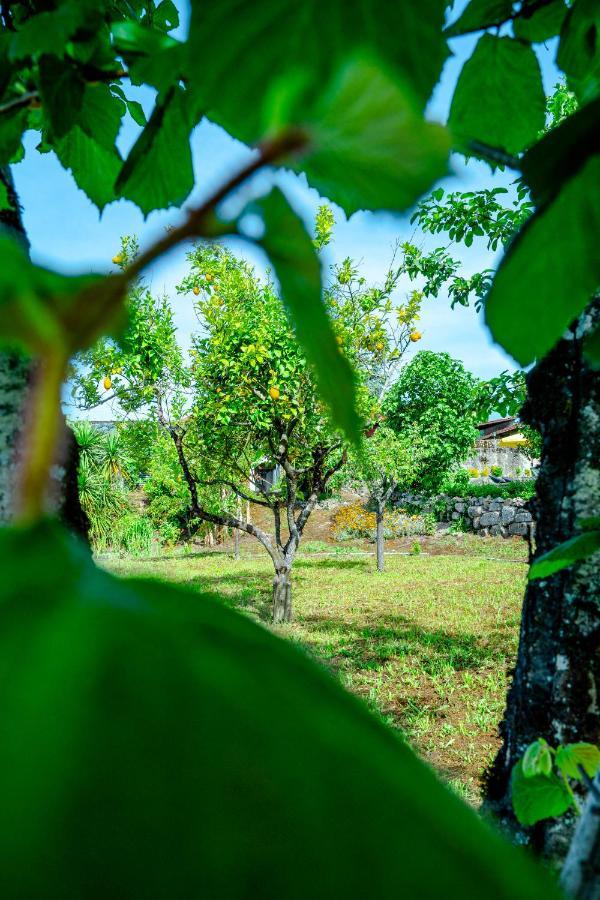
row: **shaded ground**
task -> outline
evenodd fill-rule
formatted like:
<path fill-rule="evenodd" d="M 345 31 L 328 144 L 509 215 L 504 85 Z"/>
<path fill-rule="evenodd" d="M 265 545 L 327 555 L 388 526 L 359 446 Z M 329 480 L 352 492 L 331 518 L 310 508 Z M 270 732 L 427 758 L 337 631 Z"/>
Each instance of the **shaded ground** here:
<path fill-rule="evenodd" d="M 417 555 L 388 554 L 386 573 L 378 574 L 368 545 L 342 555 L 320 545 L 328 553 L 306 553 L 298 559 L 293 574 L 296 622 L 276 629 L 288 639 L 298 642 L 342 679 L 345 685 L 363 698 L 388 723 L 399 730 L 470 801 L 477 802 L 482 774 L 498 744 L 496 730 L 504 705 L 508 673 L 515 659 L 521 603 L 526 573 L 524 542 L 449 534 L 419 539 L 423 552 Z M 225 602 L 268 624 L 270 609 L 271 563 L 263 553 L 248 554 L 253 544 L 245 543 L 241 560 L 235 561 L 227 551 L 206 551 L 147 559 L 104 560 L 105 566 L 122 575 L 143 575 L 183 583 L 195 590 L 219 591 Z"/>

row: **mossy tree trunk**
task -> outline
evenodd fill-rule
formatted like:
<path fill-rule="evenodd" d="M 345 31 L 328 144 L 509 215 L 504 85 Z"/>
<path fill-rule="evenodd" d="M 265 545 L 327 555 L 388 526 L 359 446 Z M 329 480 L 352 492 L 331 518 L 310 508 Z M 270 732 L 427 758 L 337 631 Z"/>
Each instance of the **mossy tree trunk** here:
<path fill-rule="evenodd" d="M 597 556 L 547 578 L 528 583 L 524 599 L 517 661 L 501 728 L 502 746 L 488 774 L 486 805 L 519 841 L 529 843 L 536 852 L 558 861 L 564 858 L 573 829 L 573 817 L 569 815 L 540 823 L 531 829 L 520 828 L 513 815 L 510 797 L 510 776 L 513 765 L 521 757 L 527 745 L 541 736 L 554 745 L 574 741 L 600 742 L 600 568 Z M 600 321 L 600 300 L 596 300 L 547 357 L 528 376 L 528 399 L 522 418 L 542 432 L 543 446 L 534 506 L 537 522 L 537 557 L 579 532 L 577 519 L 600 515 L 600 379 L 583 357 L 583 339 Z"/>

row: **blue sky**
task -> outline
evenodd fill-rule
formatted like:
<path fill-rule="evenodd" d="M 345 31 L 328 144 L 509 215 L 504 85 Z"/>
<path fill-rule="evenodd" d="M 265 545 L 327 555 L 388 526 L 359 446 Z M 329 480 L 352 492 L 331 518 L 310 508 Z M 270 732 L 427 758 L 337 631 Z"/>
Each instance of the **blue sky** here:
<path fill-rule="evenodd" d="M 108 270 L 112 256 L 118 251 L 120 234 L 136 234 L 143 245 L 180 217 L 178 210 L 154 212 L 145 220 L 137 208 L 124 200 L 109 205 L 101 216 L 52 154 L 39 155 L 35 149 L 37 136 L 31 133 L 26 139 L 26 156 L 13 170 L 35 261 L 66 271 Z M 512 360 L 498 347 L 493 345 L 480 316 L 471 309 L 451 308 L 446 296 L 426 302 L 422 312 L 420 348 L 447 352 L 462 360 L 469 369 L 481 377 L 490 377 L 505 368 L 514 368 Z M 347 221 L 340 209 L 334 208 L 337 222 L 334 242 L 329 251 L 329 262 L 350 256 L 361 264 L 362 271 L 371 282 L 383 278 L 396 240 L 408 239 L 415 234 L 408 217 L 381 213 L 359 212 Z M 247 160 L 250 150 L 210 122 L 204 121 L 193 131 L 192 142 L 196 187 L 187 202 L 193 205 Z M 182 344 L 187 346 L 195 321 L 190 301 L 175 295 L 174 286 L 186 269 L 185 248 L 179 248 L 154 266 L 146 275 L 154 289 L 172 295 Z M 261 172 L 242 192 L 249 197 L 275 183 L 281 185 L 310 227 L 321 198 L 306 183 L 305 178 L 286 171 Z M 477 39 L 469 37 L 452 41 L 453 56 L 447 61 L 441 80 L 428 106 L 428 117 L 444 123 L 458 73 Z M 453 174 L 440 183 L 448 190 L 467 190 L 511 184 L 512 173 L 491 173 L 487 165 L 457 157 L 452 160 Z M 467 274 L 492 265 L 494 259 L 483 244 L 453 252 L 462 259 Z M 545 86 L 548 94 L 559 77 L 553 63 L 555 46 L 542 49 L 541 58 Z M 132 144 L 139 129 L 130 120 L 124 124 L 119 140 L 123 153 Z M 153 93 L 132 88 L 127 94 L 140 100 L 148 112 L 152 109 Z M 240 243 L 236 249 L 264 270 L 265 261 L 259 253 Z M 183 33 L 187 23 L 187 7 L 180 1 Z M 433 246 L 438 242 L 431 238 L 423 239 L 424 246 Z M 456 13 L 465 5 L 456 4 Z"/>

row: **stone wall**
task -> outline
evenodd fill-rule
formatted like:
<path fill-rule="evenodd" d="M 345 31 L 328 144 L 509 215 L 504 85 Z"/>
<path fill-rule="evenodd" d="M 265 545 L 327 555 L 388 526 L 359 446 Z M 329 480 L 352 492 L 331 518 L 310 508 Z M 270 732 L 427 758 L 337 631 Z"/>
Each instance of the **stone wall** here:
<path fill-rule="evenodd" d="M 393 500 L 396 507 L 418 507 L 423 513 L 434 512 L 440 522 L 460 524 L 465 531 L 473 532 L 481 536 L 534 536 L 535 523 L 528 507 L 528 501 L 520 498 L 505 499 L 489 497 L 452 497 L 445 495 L 427 498 L 418 495 L 404 494 Z"/>
<path fill-rule="evenodd" d="M 527 506 L 527 501 L 520 498 L 499 499 L 489 498 L 469 498 L 465 499 L 453 498 L 453 502 L 449 507 L 450 521 L 462 521 L 468 531 L 473 531 L 482 536 L 488 535 L 509 537 L 515 535 L 526 536 L 533 533 L 534 527 L 533 517 Z"/>

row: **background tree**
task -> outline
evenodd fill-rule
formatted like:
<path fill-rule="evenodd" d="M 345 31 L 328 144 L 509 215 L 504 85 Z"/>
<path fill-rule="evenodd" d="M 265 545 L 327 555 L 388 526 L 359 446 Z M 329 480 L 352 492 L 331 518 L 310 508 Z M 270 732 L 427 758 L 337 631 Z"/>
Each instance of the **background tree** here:
<path fill-rule="evenodd" d="M 382 892 L 421 889 L 424 870 L 431 896 L 443 888 L 462 896 L 484 888 L 488 896 L 530 896 L 545 889 L 523 862 L 486 836 L 443 792 L 430 791 L 426 773 L 338 696 L 322 709 L 322 720 L 355 726 L 339 732 L 333 751 L 315 720 L 326 684 L 306 666 L 298 683 L 298 662 L 257 631 L 208 608 L 201 647 L 210 661 L 210 675 L 202 667 L 204 654 L 169 617 L 142 615 L 162 591 L 141 585 L 123 585 L 93 568 L 58 531 L 41 521 L 57 429 L 60 389 L 68 357 L 113 327 L 128 286 L 144 267 L 181 241 L 241 228 L 214 222 L 218 203 L 260 167 L 277 162 L 299 166 L 313 185 L 350 213 L 359 208 L 406 209 L 446 169 L 450 133 L 423 120 L 423 111 L 448 52 L 445 37 L 484 30 L 458 79 L 449 120 L 455 149 L 519 168 L 532 192 L 536 209 L 507 249 L 491 287 L 485 314 L 494 335 L 523 367 L 547 352 L 588 304 L 598 284 L 598 85 L 597 8 L 591 0 L 489 4 L 472 1 L 442 36 L 445 3 L 381 4 L 367 20 L 364 5 L 323 8 L 319 27 L 290 4 L 275 18 L 270 7 L 193 4 L 188 42 L 174 45 L 152 22 L 168 21 L 174 4 L 127 3 L 136 21 L 112 24 L 113 5 L 63 2 L 7 4 L 2 9 L 2 39 L 11 64 L 2 85 L 1 164 L 11 161 L 26 127 L 45 132 L 41 150 L 50 147 L 105 196 L 131 196 L 145 211 L 182 200 L 193 184 L 188 131 L 205 111 L 241 141 L 261 141 L 250 165 L 238 171 L 117 278 L 63 277 L 29 264 L 16 243 L 2 241 L 2 335 L 27 346 L 40 362 L 28 403 L 30 414 L 20 487 L 23 530 L 2 532 L 7 654 L 18 662 L 24 627 L 34 638 L 24 674 L 4 683 L 12 728 L 0 771 L 9 773 L 9 837 L 7 891 L 80 893 L 82 881 L 102 883 L 107 858 L 115 861 L 114 878 L 125 894 L 144 884 L 185 894 L 226 870 L 236 892 L 251 881 L 268 845 L 270 883 L 277 892 L 310 893 L 305 873 L 328 872 L 339 853 L 347 864 L 334 871 L 347 896 L 363 896 L 377 871 Z M 348 368 L 336 356 L 319 301 L 319 268 L 290 235 L 298 233 L 297 218 L 277 193 L 261 206 L 266 245 L 307 355 L 315 362 L 323 395 L 351 437 L 359 433 Z M 124 163 L 114 148 L 120 122 L 96 113 L 98 60 L 104 75 L 125 61 L 133 78 L 159 87 L 154 113 Z M 212 849 L 229 845 L 218 828 L 209 835 L 206 858 L 198 856 L 198 842 L 173 842 L 181 856 L 148 854 L 139 873 L 141 823 L 175 821 L 172 834 L 205 834 L 206 808 L 248 837 L 250 821 L 262 838 L 229 869 Z M 543 86 L 534 44 L 557 36 L 557 59 L 583 107 L 539 141 L 543 121 Z M 360 867 L 348 850 L 353 838 L 337 826 L 357 817 L 344 814 L 348 779 L 368 785 L 369 828 L 361 837 Z M 242 808 L 245 789 L 224 810 L 220 775 L 256 767 L 276 793 Z M 66 810 L 89 808 L 89 795 L 99 796 L 136 842 L 124 844 L 98 811 L 90 829 L 64 828 Z M 301 817 L 287 815 L 291 806 L 310 812 L 307 789 L 314 784 L 332 801 L 323 836 L 299 828 Z M 120 729 L 102 705 L 108 671 L 117 683 L 111 698 L 131 698 L 137 712 L 134 723 L 124 706 Z M 155 687 L 157 674 L 193 715 L 168 718 Z M 257 646 L 262 667 L 260 726 L 247 691 L 256 679 Z M 309 781 L 290 783 L 290 745 L 299 750 Z M 300 729 L 279 710 L 292 694 L 306 713 Z M 31 822 L 31 783 L 47 829 L 19 828 L 19 822 Z M 598 362 L 598 328 L 591 319 L 584 355 Z M 55 879 L 26 862 L 53 853 Z M 38 614 L 19 615 L 23 597 L 44 603 Z M 83 73 L 92 63 L 92 83 L 73 87 L 68 75 Z M 245 703 L 222 714 L 223 689 Z M 147 791 L 158 773 L 169 770 L 165 791 Z M 210 730 L 193 717 L 203 708 L 215 713 Z M 381 811 L 401 807 L 411 812 L 389 823 Z M 435 809 L 435 841 L 422 809 Z M 39 574 L 51 554 L 53 565 L 40 590 Z M 178 741 L 157 741 L 157 723 Z M 336 796 L 330 772 L 336 771 L 345 787 Z M 66 59 L 66 81 L 55 77 L 56 64 Z M 178 593 L 165 591 L 164 602 L 183 603 Z M 194 738 L 208 732 L 216 738 L 197 747 Z M 198 802 L 190 802 L 190 785 L 202 787 Z M 410 846 L 410 853 L 395 857 L 389 847 Z M 351 767 L 341 748 L 356 748 Z M 250 708 L 252 729 L 239 732 Z M 50 57 L 49 78 L 43 83 L 44 57 Z M 74 757 L 81 763 L 79 778 L 72 778 Z M 175 746 L 180 755 L 175 766 L 167 756 Z M 250 736 L 237 757 L 239 734 Z M 351 57 L 366 47 L 369 61 Z M 54 720 L 39 728 L 49 707 Z M 272 828 L 286 819 L 294 830 Z M 60 849 L 47 843 L 60 834 Z M 125 655 L 127 669 L 114 668 Z M 150 761 L 143 775 L 138 760 Z M 160 805 L 147 809 L 149 795 Z"/>
<path fill-rule="evenodd" d="M 366 433 L 360 448 L 351 450 L 349 461 L 341 473 L 344 479 L 361 486 L 366 486 L 369 492 L 369 504 L 374 507 L 376 516 L 376 547 L 377 571 L 384 572 L 384 548 L 385 544 L 384 517 L 386 507 L 396 491 L 413 483 L 416 476 L 423 448 L 417 434 L 408 429 L 398 434 L 385 425 L 378 424 Z"/>
<path fill-rule="evenodd" d="M 191 497 L 198 484 L 227 486 L 243 501 L 249 500 L 270 511 L 274 526 L 270 533 L 231 514 L 224 514 L 219 504 L 196 506 L 196 516 L 246 531 L 262 542 L 274 564 L 273 621 L 286 622 L 292 618 L 291 569 L 307 522 L 318 501 L 346 459 L 347 443 L 329 422 L 312 373 L 281 308 L 272 282 L 262 284 L 248 265 L 220 247 L 199 246 L 189 256 L 191 271 L 178 289 L 195 294 L 201 329 L 193 348 L 196 391 L 191 441 L 198 440 L 205 466 L 213 471 L 208 481 L 197 476 L 187 460 L 188 448 L 181 446 Z M 351 361 L 356 372 L 362 411 L 367 414 L 373 403 L 370 387 L 395 366 L 414 332 L 419 303 L 417 297 L 394 331 L 386 327 L 395 312 L 392 296 L 403 270 L 393 262 L 381 288 L 369 286 L 349 259 L 333 269 L 331 283 L 325 293 L 325 306 L 330 312 L 338 350 Z M 323 209 L 317 218 L 316 242 L 321 248 L 330 240 L 332 220 Z M 261 472 L 276 473 L 275 483 L 263 479 Z"/>
<path fill-rule="evenodd" d="M 422 440 L 424 449 L 419 462 L 417 481 L 425 491 L 433 493 L 439 490 L 444 480 L 454 466 L 468 456 L 478 435 L 476 427 L 481 412 L 480 383 L 463 365 L 448 354 L 421 350 L 404 368 L 386 396 L 383 407 L 387 422 L 399 435 L 416 432 Z"/>

